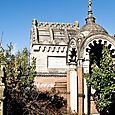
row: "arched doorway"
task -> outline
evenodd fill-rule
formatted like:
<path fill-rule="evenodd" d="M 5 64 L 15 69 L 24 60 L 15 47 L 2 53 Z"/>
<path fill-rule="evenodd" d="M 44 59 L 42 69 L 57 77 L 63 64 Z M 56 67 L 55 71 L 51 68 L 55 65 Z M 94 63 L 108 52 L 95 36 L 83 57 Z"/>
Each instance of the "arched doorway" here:
<path fill-rule="evenodd" d="M 103 53 L 102 55 L 103 48 L 104 46 L 108 48 L 110 50 L 110 54 L 114 60 L 115 56 L 114 54 L 115 46 L 115 42 L 113 38 L 109 36 L 105 35 L 94 35 L 92 36 L 91 36 L 85 40 L 82 46 L 81 50 L 81 54 L 80 56 L 85 60 L 83 65 L 85 72 L 84 70 L 85 75 L 87 73 L 89 73 L 91 78 L 92 74 L 92 70 L 91 72 L 92 66 L 95 63 L 99 68 L 100 66 L 100 61 L 102 57 Z M 92 96 L 94 92 L 95 94 L 95 92 L 91 87 L 87 87 L 88 90 L 86 91 L 84 91 L 86 97 L 85 98 L 86 101 L 85 102 L 87 101 L 87 106 L 88 110 L 87 113 L 88 115 L 93 112 L 92 109 Z M 86 84 L 85 82 L 84 85 Z"/>

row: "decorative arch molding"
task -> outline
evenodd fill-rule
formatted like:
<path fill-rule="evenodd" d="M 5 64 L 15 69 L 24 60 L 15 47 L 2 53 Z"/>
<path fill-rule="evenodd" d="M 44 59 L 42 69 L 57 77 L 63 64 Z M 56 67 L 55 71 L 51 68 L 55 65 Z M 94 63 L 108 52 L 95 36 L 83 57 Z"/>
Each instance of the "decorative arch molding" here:
<path fill-rule="evenodd" d="M 108 46 L 111 51 L 114 49 L 115 50 L 115 38 L 111 36 L 103 34 L 94 34 L 89 36 L 82 42 L 82 44 L 80 50 L 80 58 L 84 59 L 83 65 L 84 71 L 84 73 L 91 73 L 91 69 L 90 66 L 91 68 L 90 54 L 89 51 L 91 51 L 93 51 L 91 52 L 96 51 L 96 54 L 100 53 L 102 50 L 101 51 L 101 46 Z M 87 86 L 86 80 L 84 77 L 84 95 L 85 93 L 84 103 L 88 104 L 87 109 L 87 110 L 83 110 L 86 111 L 85 113 L 90 113 L 90 109 L 88 110 L 88 107 L 89 109 L 91 107 L 90 102 L 91 97 L 90 97 L 93 93 L 94 95 L 95 90 Z M 115 51 L 112 53 L 114 53 L 115 56 Z M 99 56 L 96 58 L 99 59 Z M 88 50 L 89 50 L 88 52 L 87 50 Z M 98 65 L 98 62 L 97 63 Z M 84 107 L 85 109 L 85 106 Z"/>
<path fill-rule="evenodd" d="M 86 50 L 87 48 L 91 48 L 89 46 L 89 44 L 93 44 L 93 43 L 95 40 L 98 44 L 100 40 L 102 41 L 101 44 L 106 44 L 107 45 L 111 44 L 111 48 L 114 49 L 115 49 L 115 38 L 111 36 L 107 35 L 100 34 L 102 35 L 98 34 L 96 34 L 94 35 L 88 36 L 83 42 L 81 46 L 80 53 L 80 58 L 84 59 L 84 58 L 88 57 L 87 58 L 89 57 L 85 55 L 87 55 Z"/>

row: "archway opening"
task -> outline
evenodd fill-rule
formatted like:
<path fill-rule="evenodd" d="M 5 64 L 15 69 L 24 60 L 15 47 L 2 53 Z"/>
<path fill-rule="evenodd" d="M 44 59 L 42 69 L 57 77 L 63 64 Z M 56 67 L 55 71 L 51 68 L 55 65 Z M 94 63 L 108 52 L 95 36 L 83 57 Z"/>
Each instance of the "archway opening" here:
<path fill-rule="evenodd" d="M 102 76 L 106 77 L 111 77 L 111 75 L 106 75 L 109 74 L 110 74 L 110 72 L 108 73 L 104 73 L 104 72 L 108 72 L 109 71 L 113 72 L 113 73 L 115 76 L 114 71 L 115 73 L 115 68 L 111 66 L 109 67 L 108 67 L 108 71 L 106 67 L 107 66 L 108 66 L 110 65 L 107 65 L 108 64 L 110 63 L 108 62 L 107 63 L 106 65 L 104 70 L 104 67 L 102 68 L 103 64 L 102 63 L 104 62 L 104 58 L 106 59 L 105 60 L 105 64 L 108 58 L 108 61 L 111 61 L 113 57 L 114 58 L 115 57 L 114 53 L 115 49 L 112 49 L 112 45 L 111 44 L 107 44 L 107 40 L 106 42 L 105 40 L 103 44 L 101 39 L 100 41 L 99 39 L 98 43 L 95 39 L 93 42 L 89 44 L 89 48 L 86 48 L 86 52 L 90 53 L 89 54 L 89 58 L 90 62 L 89 67 L 89 78 L 95 80 L 91 77 L 93 77 L 95 73 L 93 73 L 97 71 L 97 74 L 97 75 L 99 78 L 97 78 L 97 80 L 99 79 L 101 86 L 100 88 L 107 86 L 108 86 L 108 85 L 107 81 L 105 85 L 105 79 L 108 80 L 111 78 L 105 78 L 101 78 L 101 80 L 98 74 L 101 74 L 101 73 L 102 71 L 100 71 L 101 69 L 103 70 L 105 71 L 103 72 L 104 75 Z M 115 106 L 115 94 L 114 92 L 110 94 L 113 96 L 111 96 L 112 102 L 111 104 L 106 104 L 108 105 L 104 107 L 102 111 L 101 112 L 99 106 L 98 103 L 96 107 L 99 112 L 100 110 L 101 115 L 114 115 L 115 113 L 115 111 L 113 107 Z M 91 99 L 90 97 L 92 96 L 93 97 L 95 102 L 98 102 L 99 98 L 100 100 L 101 98 L 100 94 L 102 93 L 101 90 L 102 92 L 101 88 L 99 91 L 98 87 L 97 90 L 96 88 L 94 94 L 92 95 L 91 90 L 91 86 L 93 85 L 89 85 L 88 88 L 88 108 L 90 108 L 91 108 L 90 103 Z M 103 95 L 105 96 L 104 99 L 106 99 L 110 97 L 110 96 L 108 93 L 107 95 Z M 108 55 L 107 59 L 106 58 L 106 54 L 105 57 L 104 57 L 104 55 L 105 53 Z M 90 109 L 88 110 L 88 114 L 90 114 Z M 95 68 L 96 68 L 100 68 L 96 70 L 96 69 Z M 107 51 L 108 52 L 103 52 L 106 51 L 107 49 Z M 114 81 L 113 77 L 112 75 L 112 78 Z M 109 59 L 108 57 L 110 57 L 110 60 Z M 105 47 L 106 49 L 106 50 L 104 49 Z M 94 65 L 95 67 L 94 69 Z M 100 75 L 101 77 L 102 75 Z M 100 72 L 100 73 L 98 73 L 99 72 Z"/>

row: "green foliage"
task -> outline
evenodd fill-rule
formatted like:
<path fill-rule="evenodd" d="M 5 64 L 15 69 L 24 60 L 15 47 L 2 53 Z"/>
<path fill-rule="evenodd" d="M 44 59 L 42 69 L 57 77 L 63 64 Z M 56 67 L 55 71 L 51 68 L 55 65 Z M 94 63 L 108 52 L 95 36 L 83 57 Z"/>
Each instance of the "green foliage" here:
<path fill-rule="evenodd" d="M 108 111 L 112 103 L 114 103 L 115 99 L 115 69 L 112 58 L 110 52 L 109 48 L 107 46 L 103 46 L 102 53 L 102 57 L 99 61 L 99 62 L 101 64 L 97 65 L 94 60 L 96 59 L 93 59 L 93 64 L 91 66 L 92 69 L 91 76 L 90 75 L 86 75 L 87 84 L 92 87 L 92 88 L 96 90 L 95 94 L 94 95 L 94 96 L 98 110 L 101 111 Z"/>
<path fill-rule="evenodd" d="M 13 46 L 14 45 L 10 44 L 7 49 L 1 48 L 0 49 L 0 64 L 4 64 L 5 68 L 5 78 L 3 79 L 3 83 L 4 81 L 6 87 L 5 92 L 5 97 L 6 97 L 4 101 L 4 114 L 9 115 L 33 115 L 46 114 L 46 115 L 50 113 L 59 112 L 61 113 L 61 108 L 62 108 L 67 105 L 63 98 L 56 95 L 55 94 L 51 95 L 50 93 L 46 92 L 41 92 L 37 90 L 36 89 L 34 85 L 34 78 L 36 75 L 35 68 L 36 70 L 36 60 L 34 57 L 32 62 L 30 65 L 29 54 L 29 53 L 27 49 L 26 48 L 21 51 L 23 52 L 19 52 L 15 54 L 13 54 Z"/>
<path fill-rule="evenodd" d="M 4 112 L 9 115 L 10 114 L 15 114 L 13 113 L 14 111 L 12 110 L 19 110 L 19 114 L 20 112 L 20 108 L 24 107 L 26 105 L 26 101 L 29 100 L 30 96 L 29 98 L 30 95 L 28 95 L 26 90 L 29 90 L 30 92 L 30 93 L 34 91 L 35 90 L 33 80 L 34 82 L 34 76 L 36 75 L 35 68 L 35 61 L 34 57 L 31 65 L 30 65 L 28 57 L 29 57 L 29 53 L 27 49 L 26 48 L 21 52 L 19 52 L 15 54 L 13 54 L 13 46 L 14 45 L 10 44 L 7 49 L 1 48 L 0 51 L 0 64 L 6 65 L 5 66 L 5 73 L 6 75 L 3 81 L 4 81 L 6 87 L 5 92 L 6 99 L 5 100 L 5 105 L 7 109 Z M 6 104 L 7 102 L 7 106 Z M 13 109 L 14 108 L 16 109 Z"/>

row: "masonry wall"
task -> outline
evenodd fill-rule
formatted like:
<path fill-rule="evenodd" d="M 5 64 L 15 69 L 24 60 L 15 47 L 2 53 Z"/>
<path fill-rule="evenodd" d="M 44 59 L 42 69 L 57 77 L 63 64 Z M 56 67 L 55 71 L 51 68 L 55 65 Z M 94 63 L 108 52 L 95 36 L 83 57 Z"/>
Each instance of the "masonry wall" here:
<path fill-rule="evenodd" d="M 68 68 L 66 64 L 67 46 L 68 48 L 69 39 L 71 38 L 75 38 L 77 33 L 79 29 L 76 25 L 72 24 L 56 23 L 39 22 L 35 20 L 33 20 L 32 25 L 30 43 L 30 62 L 33 56 L 34 57 L 36 58 L 36 67 L 37 75 L 35 78 L 35 84 L 38 89 L 42 91 L 48 91 L 55 90 L 59 95 L 65 97 L 63 98 L 67 98 L 67 72 Z M 96 114 L 95 106 L 93 101 L 91 101 L 91 112 Z M 87 73 L 89 67 L 87 66 L 88 64 L 88 62 L 87 62 L 83 64 L 84 70 L 85 68 L 84 72 Z M 85 106 L 83 107 L 87 106 L 87 100 L 85 102 Z"/>

